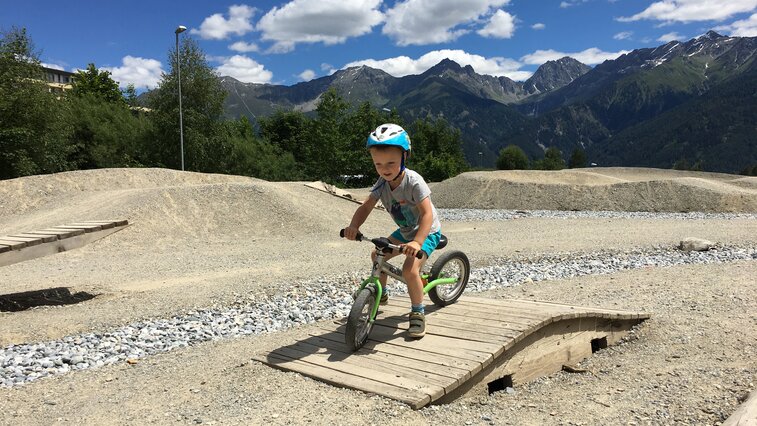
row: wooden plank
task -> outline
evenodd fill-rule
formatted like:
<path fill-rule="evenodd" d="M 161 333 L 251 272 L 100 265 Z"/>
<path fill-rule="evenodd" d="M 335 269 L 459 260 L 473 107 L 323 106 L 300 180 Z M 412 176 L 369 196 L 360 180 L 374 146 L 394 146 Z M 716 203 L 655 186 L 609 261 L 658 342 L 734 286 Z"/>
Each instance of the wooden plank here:
<path fill-rule="evenodd" d="M 44 243 L 52 242 L 58 240 L 58 239 L 57 235 L 44 235 L 25 233 L 21 233 L 23 234 L 15 234 L 11 236 L 13 237 L 17 237 L 34 238 L 39 239 Z"/>
<path fill-rule="evenodd" d="M 494 320 L 522 326 L 525 325 L 530 326 L 535 323 L 537 318 L 540 321 L 550 317 L 547 315 L 523 317 L 505 312 L 495 311 L 469 306 L 464 306 L 456 303 L 454 304 L 439 308 L 434 305 L 427 305 L 426 312 L 431 313 L 439 312 L 443 310 L 445 314 L 460 315 L 472 315 L 481 318 Z M 402 307 L 410 306 L 398 298 L 393 298 L 389 297 L 388 306 Z"/>
<path fill-rule="evenodd" d="M 51 228 L 50 228 L 39 231 L 40 232 L 48 232 L 55 233 L 59 235 L 59 239 L 63 239 L 81 235 L 85 234 L 85 231 L 82 229 L 67 229 Z"/>
<path fill-rule="evenodd" d="M 18 250 L 28 246 L 27 242 L 7 239 L 3 237 L 0 237 L 0 244 L 8 246 L 13 250 Z"/>
<path fill-rule="evenodd" d="M 520 312 L 524 310 L 533 312 L 536 311 L 547 314 L 553 314 L 557 313 L 561 314 L 567 312 L 573 312 L 577 310 L 584 310 L 584 309 L 571 306 L 543 305 L 534 304 L 528 301 L 512 299 L 499 299 L 495 300 L 491 299 L 475 298 L 466 297 L 460 299 L 459 303 L 466 305 L 492 307 L 496 309 L 506 309 Z"/>
<path fill-rule="evenodd" d="M 432 351 L 442 353 L 452 348 L 469 353 L 478 353 L 483 355 L 485 359 L 491 358 L 491 355 L 497 356 L 501 351 L 501 345 L 496 344 L 464 340 L 432 334 L 428 334 L 421 339 L 410 338 L 404 330 L 393 327 L 387 327 L 379 323 L 375 323 L 370 338 L 379 341 L 403 341 L 409 344 L 414 344 L 418 347 L 428 348 Z"/>
<path fill-rule="evenodd" d="M 631 316 L 629 319 L 647 319 L 652 316 L 648 313 L 614 309 L 604 308 L 593 308 L 583 307 L 582 309 L 588 310 L 592 312 L 602 312 L 623 314 Z M 555 302 L 540 300 L 529 300 L 529 302 L 547 305 L 570 306 L 568 305 L 562 305 Z"/>
<path fill-rule="evenodd" d="M 492 354 L 449 345 L 449 339 L 441 339 L 436 336 L 426 336 L 421 339 L 414 339 L 407 336 L 405 332 L 394 328 L 379 326 L 374 326 L 369 337 L 369 342 L 372 341 L 379 345 L 382 344 L 391 344 L 408 348 L 422 350 L 434 354 L 444 354 L 458 358 L 487 365 L 491 360 L 491 355 Z M 338 328 L 340 334 L 344 336 L 344 326 Z M 324 331 L 334 331 L 323 327 Z"/>
<path fill-rule="evenodd" d="M 12 250 L 11 246 L 3 244 L 0 244 L 0 253 L 8 252 L 8 251 Z"/>
<path fill-rule="evenodd" d="M 42 243 L 41 237 L 33 238 L 26 237 L 10 236 L 3 236 L 2 239 L 6 241 L 26 242 L 26 247 L 34 246 Z"/>
<path fill-rule="evenodd" d="M 506 342 L 521 333 L 516 331 L 499 328 L 488 327 L 482 324 L 474 324 L 468 323 L 461 317 L 457 316 L 446 316 L 439 312 L 432 314 L 426 315 L 427 332 L 458 338 L 469 340 Z M 385 325 L 389 325 L 394 322 L 399 317 L 394 316 L 389 318 L 383 318 L 379 317 L 377 321 Z M 407 318 L 403 316 L 398 322 L 397 327 L 404 330 L 408 328 Z M 387 312 L 398 312 L 397 308 L 385 305 L 381 307 Z"/>
<path fill-rule="evenodd" d="M 70 224 L 68 225 L 71 226 L 99 226 L 101 230 L 102 229 L 110 229 L 115 227 L 115 224 L 112 222 L 104 222 L 100 221 L 96 222 L 84 221 L 86 222 L 78 222 Z"/>
<path fill-rule="evenodd" d="M 124 226 L 128 225 L 128 220 L 122 219 L 120 220 L 90 220 L 80 221 L 77 223 L 82 223 L 87 224 L 91 223 L 98 224 L 112 224 L 116 227 Z"/>
<path fill-rule="evenodd" d="M 329 384 L 340 387 L 350 387 L 365 392 L 372 393 L 397 400 L 407 404 L 414 409 L 421 408 L 431 401 L 430 396 L 422 392 L 412 391 L 396 386 L 377 382 L 359 377 L 355 377 L 337 370 L 319 367 L 303 361 L 282 356 L 268 354 L 267 356 L 255 355 L 252 359 L 273 367 L 287 371 L 293 371 Z"/>
<path fill-rule="evenodd" d="M 391 381 L 393 376 L 400 376 L 443 387 L 444 393 L 459 385 L 459 374 L 455 374 L 450 370 L 441 368 L 431 369 L 423 363 L 412 359 L 396 356 L 388 353 L 372 352 L 363 349 L 353 352 L 348 350 L 345 345 L 334 342 L 324 341 L 313 344 L 314 340 L 308 340 L 295 343 L 294 347 L 308 352 L 326 349 L 325 356 L 334 354 L 342 358 L 342 362 L 346 362 L 364 368 L 368 368 L 385 373 Z"/>
<path fill-rule="evenodd" d="M 56 226 L 53 228 L 62 229 L 70 229 L 68 230 L 82 229 L 87 233 L 95 232 L 103 229 L 102 228 L 102 227 L 98 225 L 83 225 L 79 226 L 67 225 L 58 225 L 60 226 Z"/>
<path fill-rule="evenodd" d="M 331 339 L 327 339 L 317 335 L 309 338 L 305 341 L 313 345 L 321 347 L 325 347 L 336 352 L 342 352 L 348 355 L 357 355 L 364 359 L 370 359 L 373 357 L 378 357 L 377 362 L 381 362 L 391 365 L 399 365 L 411 368 L 418 371 L 430 373 L 449 378 L 458 379 L 467 373 L 468 369 L 455 366 L 445 365 L 439 364 L 435 362 L 428 362 L 422 359 L 415 357 L 403 355 L 398 355 L 394 352 L 384 351 L 383 348 L 373 349 L 369 345 L 365 345 L 357 351 L 353 352 L 349 350 L 343 340 L 339 341 Z"/>
<path fill-rule="evenodd" d="M 377 369 L 370 365 L 357 365 L 347 362 L 336 362 L 328 360 L 328 358 L 322 354 L 315 354 L 289 346 L 275 350 L 271 355 L 278 355 L 307 362 L 319 366 L 347 373 L 354 377 L 360 377 L 382 383 L 401 387 L 407 389 L 425 393 L 433 400 L 438 398 L 444 395 L 444 388 L 440 386 L 426 383 L 419 379 L 415 379 L 386 373 Z M 345 384 L 351 387 L 350 381 Z"/>
<path fill-rule="evenodd" d="M 24 234 L 26 234 L 40 236 L 46 237 L 50 237 L 51 236 L 56 238 L 54 239 L 60 239 L 60 234 L 55 232 L 49 231 L 48 232 L 42 231 L 29 231 Z"/>
<path fill-rule="evenodd" d="M 481 370 L 481 362 L 472 361 L 445 354 L 431 353 L 415 348 L 411 348 L 368 340 L 361 350 L 374 351 L 379 351 L 417 360 L 421 361 L 433 368 L 440 366 L 449 369 L 453 369 L 459 372 L 463 378 L 467 378 Z M 328 340 L 338 344 L 344 344 L 344 335 L 336 332 L 331 333 L 317 334 L 311 333 L 310 335 L 319 341 L 324 340 Z"/>
<path fill-rule="evenodd" d="M 451 315 L 481 319 L 498 322 L 502 325 L 499 327 L 509 328 L 521 331 L 525 331 L 541 324 L 545 325 L 552 322 L 552 318 L 548 316 L 544 316 L 538 320 L 534 319 L 518 317 L 517 316 L 466 307 L 456 304 L 452 304 L 438 310 L 444 310 L 445 315 Z M 390 297 L 389 305 L 393 303 Z M 427 311 L 435 312 L 432 308 Z"/>

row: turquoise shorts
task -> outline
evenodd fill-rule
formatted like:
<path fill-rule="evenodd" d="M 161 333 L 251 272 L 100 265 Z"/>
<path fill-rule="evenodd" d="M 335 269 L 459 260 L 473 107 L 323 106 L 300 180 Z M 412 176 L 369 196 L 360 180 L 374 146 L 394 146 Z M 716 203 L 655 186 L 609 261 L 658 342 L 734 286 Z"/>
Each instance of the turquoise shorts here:
<path fill-rule="evenodd" d="M 426 254 L 429 258 L 433 252 L 438 245 L 440 241 L 442 233 L 439 231 L 433 233 L 430 233 L 425 240 L 421 248 Z M 403 237 L 399 229 L 395 230 L 390 236 L 404 244 L 406 244 L 410 242 Z"/>

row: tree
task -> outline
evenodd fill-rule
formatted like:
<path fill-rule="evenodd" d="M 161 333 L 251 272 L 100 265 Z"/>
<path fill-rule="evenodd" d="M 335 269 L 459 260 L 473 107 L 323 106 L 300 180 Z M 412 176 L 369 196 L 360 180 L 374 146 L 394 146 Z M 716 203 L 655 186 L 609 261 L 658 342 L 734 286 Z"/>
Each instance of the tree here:
<path fill-rule="evenodd" d="M 71 164 L 66 160 L 71 148 L 67 145 L 70 128 L 63 118 L 64 104 L 58 101 L 46 85 L 43 72 L 32 42 L 25 29 L 14 27 L 10 30 L 2 33 L 0 40 L 0 179 L 4 179 L 42 173 L 51 173 L 71 169 Z"/>
<path fill-rule="evenodd" d="M 263 139 L 258 138 L 246 117 L 242 117 L 238 120 L 229 120 L 224 122 L 222 127 L 228 139 L 231 140 L 232 150 L 229 160 L 229 166 L 228 173 L 251 176 L 275 181 L 290 180 L 297 180 L 302 178 L 301 171 L 291 153 L 285 152 L 277 146 Z"/>
<path fill-rule="evenodd" d="M 81 97 L 88 96 L 92 98 L 98 98 L 110 103 L 115 103 L 124 104 L 125 100 L 119 87 L 117 82 L 110 77 L 111 73 L 108 71 L 101 71 L 97 69 L 93 63 L 89 63 L 86 70 L 77 71 L 72 84 L 72 92 L 74 96 Z"/>
<path fill-rule="evenodd" d="M 586 167 L 587 163 L 587 157 L 585 152 L 581 147 L 576 147 L 571 155 L 568 167 L 571 168 L 582 168 Z"/>
<path fill-rule="evenodd" d="M 127 83 L 127 87 L 124 91 L 124 97 L 125 101 L 129 107 L 134 108 L 139 106 L 135 85 L 132 83 Z"/>
<path fill-rule="evenodd" d="M 549 147 L 545 152 L 544 158 L 535 162 L 534 167 L 535 169 L 546 170 L 560 170 L 565 168 L 565 163 L 561 152 L 558 148 L 554 147 Z"/>
<path fill-rule="evenodd" d="M 411 168 L 419 172 L 428 181 L 438 182 L 468 170 L 468 166 L 462 150 L 462 140 L 460 131 L 450 126 L 448 122 L 442 118 L 426 118 L 417 120 L 410 126 L 404 128 L 408 131 L 412 145 L 412 153 L 410 161 Z"/>
<path fill-rule="evenodd" d="M 522 170 L 528 168 L 528 157 L 522 149 L 516 145 L 509 145 L 501 151 L 496 164 L 498 169 L 503 170 Z"/>
<path fill-rule="evenodd" d="M 74 127 L 70 144 L 73 150 L 69 158 L 73 165 L 79 169 L 115 167 L 132 167 L 149 164 L 149 159 L 143 154 L 147 136 L 151 133 L 151 123 L 142 113 L 131 111 L 124 102 L 111 102 L 93 95 L 74 96 L 67 100 L 67 121 Z"/>
<path fill-rule="evenodd" d="M 208 65 L 204 53 L 192 37 L 184 37 L 180 46 L 182 107 L 183 114 L 185 169 L 206 172 L 225 172 L 223 155 L 229 155 L 231 147 L 226 139 L 218 136 L 224 133 L 219 129 L 226 93 L 215 71 Z M 178 85 L 176 51 L 172 49 L 169 53 L 170 72 L 162 76 L 158 86 L 148 97 L 148 106 L 154 111 L 150 114 L 154 127 L 153 142 L 150 153 L 153 163 L 177 169 L 181 163 L 179 120 Z"/>

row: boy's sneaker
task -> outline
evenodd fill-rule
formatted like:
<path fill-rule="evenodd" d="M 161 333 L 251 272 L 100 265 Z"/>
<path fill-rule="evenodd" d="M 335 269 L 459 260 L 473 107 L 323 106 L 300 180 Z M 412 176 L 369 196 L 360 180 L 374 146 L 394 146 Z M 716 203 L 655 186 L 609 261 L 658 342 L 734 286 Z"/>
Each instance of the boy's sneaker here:
<path fill-rule="evenodd" d="M 425 336 L 425 314 L 418 312 L 411 312 L 409 316 L 409 325 L 408 334 L 412 337 L 419 338 Z"/>
<path fill-rule="evenodd" d="M 380 299 L 380 305 L 386 305 L 388 302 L 388 294 L 386 293 L 384 293 Z"/>

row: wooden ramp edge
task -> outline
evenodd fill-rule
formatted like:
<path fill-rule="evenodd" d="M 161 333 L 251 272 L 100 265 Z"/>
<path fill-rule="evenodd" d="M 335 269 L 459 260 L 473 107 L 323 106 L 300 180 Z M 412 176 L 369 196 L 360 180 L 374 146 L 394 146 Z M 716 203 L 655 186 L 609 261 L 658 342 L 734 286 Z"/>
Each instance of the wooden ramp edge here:
<path fill-rule="evenodd" d="M 649 314 L 615 310 L 579 307 L 546 302 L 506 299 L 487 299 L 463 296 L 456 304 L 441 308 L 429 304 L 426 309 L 427 333 L 421 340 L 407 337 L 407 318 L 410 302 L 406 297 L 391 297 L 387 305 L 382 306 L 366 346 L 355 352 L 350 351 L 344 342 L 344 325 L 340 322 L 323 324 L 305 340 L 297 341 L 269 352 L 256 354 L 253 359 L 278 369 L 297 372 L 323 382 L 395 399 L 417 409 L 432 403 L 446 403 L 464 394 L 487 394 L 492 386 L 513 386 L 559 371 L 584 359 L 596 351 L 618 342 L 636 325 L 649 318 Z"/>
<path fill-rule="evenodd" d="M 94 220 L 92 221 L 83 221 L 39 230 L 5 236 L 0 236 L 0 267 L 32 259 L 78 248 L 125 228 L 129 225 L 128 220 Z"/>
<path fill-rule="evenodd" d="M 320 181 L 314 181 L 316 182 L 305 183 L 305 186 L 314 189 L 324 192 L 328 193 L 337 197 L 351 201 L 360 204 L 362 204 L 364 200 L 363 199 L 359 199 L 353 194 L 347 191 L 330 184 Z M 384 210 L 384 208 L 380 201 L 377 201 L 376 206 L 373 208 L 380 210 Z"/>
<path fill-rule="evenodd" d="M 724 423 L 722 423 L 722 426 L 757 426 L 757 390 L 754 390 L 748 397 Z"/>

